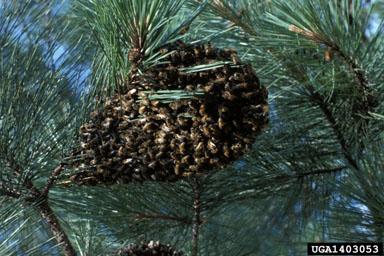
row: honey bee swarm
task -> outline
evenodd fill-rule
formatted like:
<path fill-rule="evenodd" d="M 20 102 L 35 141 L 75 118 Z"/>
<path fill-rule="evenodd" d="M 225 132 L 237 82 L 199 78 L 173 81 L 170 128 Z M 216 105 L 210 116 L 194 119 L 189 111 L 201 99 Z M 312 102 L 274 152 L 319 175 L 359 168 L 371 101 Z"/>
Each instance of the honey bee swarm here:
<path fill-rule="evenodd" d="M 117 253 L 118 256 L 180 256 L 184 255 L 180 252 L 178 252 L 173 248 L 169 245 L 164 245 L 158 242 L 151 241 L 147 243 L 135 244 L 131 244 L 124 248 L 120 249 Z"/>
<path fill-rule="evenodd" d="M 188 45 L 179 43 L 166 46 L 159 51 L 164 54 L 168 54 L 165 61 L 125 84 L 125 91 L 121 94 L 116 94 L 107 100 L 101 110 L 92 112 L 89 122 L 82 125 L 80 129 L 80 150 L 81 162 L 84 169 L 71 176 L 71 180 L 78 184 L 110 184 L 149 180 L 164 181 L 174 181 L 193 173 L 204 173 L 225 166 L 238 159 L 249 149 L 262 129 L 268 122 L 267 89 L 260 85 L 257 77 L 250 65 L 241 63 L 234 50 L 220 50 L 208 45 Z M 140 92 L 150 90 L 176 90 L 195 91 L 199 89 L 205 92 L 203 96 L 173 101 L 167 103 L 150 99 Z M 194 72 L 186 72 L 179 69 L 211 63 L 227 61 L 233 63 L 206 70 Z"/>

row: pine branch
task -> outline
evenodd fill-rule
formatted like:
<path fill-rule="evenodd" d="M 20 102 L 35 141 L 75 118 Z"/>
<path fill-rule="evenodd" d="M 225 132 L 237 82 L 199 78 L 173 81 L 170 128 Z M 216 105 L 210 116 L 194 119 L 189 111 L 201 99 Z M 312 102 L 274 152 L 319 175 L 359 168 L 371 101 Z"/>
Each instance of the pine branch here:
<path fill-rule="evenodd" d="M 316 43 L 325 45 L 334 52 L 338 54 L 350 69 L 353 73 L 361 90 L 368 90 L 369 83 L 364 71 L 361 67 L 359 67 L 352 57 L 349 56 L 344 52 L 341 49 L 336 43 L 331 41 L 324 38 L 320 35 L 309 30 L 301 29 L 294 25 L 290 25 L 289 30 L 298 34 L 300 34 L 313 41 Z"/>
<path fill-rule="evenodd" d="M 300 82 L 304 84 L 305 88 L 309 91 L 309 98 L 311 102 L 318 106 L 331 126 L 333 130 L 338 142 L 341 147 L 343 155 L 348 162 L 353 168 L 358 169 L 357 161 L 353 158 L 353 153 L 349 151 L 350 146 L 348 143 L 343 130 L 338 123 L 332 111 L 327 102 L 326 98 L 316 90 L 316 89 L 311 83 L 306 75 L 292 67 L 286 66 L 287 69 L 291 71 L 291 72 Z M 305 35 L 305 36 L 310 38 L 314 41 L 318 42 L 321 40 L 319 36 L 309 31 L 299 31 Z M 276 58 L 274 54 L 272 52 L 272 57 Z"/>
<path fill-rule="evenodd" d="M 199 236 L 201 221 L 201 187 L 199 183 L 199 181 L 197 177 L 193 177 L 192 183 L 192 187 L 194 195 L 193 210 L 194 214 L 192 226 L 192 256 L 198 256 Z"/>
<path fill-rule="evenodd" d="M 240 28 L 249 35 L 256 36 L 258 35 L 258 32 L 249 20 L 245 21 L 244 20 L 245 8 L 250 7 L 248 6 L 242 6 L 241 10 L 236 10 L 231 4 L 229 1 L 219 0 L 215 0 L 210 2 L 209 7 L 213 13 L 217 15 L 230 22 L 230 27 L 231 27 L 235 26 Z M 198 3 L 201 3 L 202 0 L 194 0 Z"/>
<path fill-rule="evenodd" d="M 45 187 L 42 191 L 41 194 L 43 197 L 47 197 L 49 193 L 49 191 L 53 186 L 61 172 L 64 170 L 64 164 L 60 164 L 59 166 L 55 168 L 48 179 L 48 180 Z"/>
<path fill-rule="evenodd" d="M 33 184 L 30 178 L 31 177 L 25 177 L 22 186 L 31 192 L 31 196 L 30 197 L 34 198 L 40 196 L 40 192 Z M 23 172 L 23 171 L 20 165 L 16 163 L 16 162 L 13 158 L 8 156 L 7 161 L 8 164 L 11 169 L 13 170 L 15 177 L 21 177 Z"/>
<path fill-rule="evenodd" d="M 14 189 L 15 188 L 11 188 L 4 186 L 1 182 L 0 187 L 0 195 L 3 195 L 9 197 L 14 198 L 16 199 L 21 197 L 21 196 L 20 192 Z"/>
<path fill-rule="evenodd" d="M 330 124 L 336 136 L 338 141 L 341 146 L 344 157 L 346 158 L 349 164 L 357 170 L 359 169 L 357 163 L 353 157 L 352 153 L 349 151 L 349 147 L 345 138 L 343 132 L 337 122 L 332 112 L 329 108 L 324 97 L 319 93 L 318 93 L 312 85 L 311 84 L 308 88 L 310 92 L 310 95 L 312 99 L 319 107 Z"/>
<path fill-rule="evenodd" d="M 36 206 L 40 214 L 49 226 L 52 233 L 56 239 L 58 243 L 58 244 L 62 249 L 65 256 L 75 256 L 76 252 L 70 241 L 68 237 L 61 226 L 60 223 L 51 207 L 49 205 L 48 200 L 47 198 L 43 198 L 43 200 L 42 200 L 36 204 Z"/>
<path fill-rule="evenodd" d="M 287 66 L 287 69 L 291 71 L 293 75 L 297 77 L 298 80 L 305 84 L 305 88 L 309 91 L 309 97 L 320 109 L 331 126 L 337 139 L 337 140 L 341 147 L 343 155 L 350 165 L 357 170 L 359 169 L 357 162 L 350 150 L 350 146 L 343 130 L 339 123 L 337 121 L 325 97 L 317 91 L 315 87 L 311 83 L 305 74 L 299 72 L 292 67 Z M 361 94 L 364 106 L 367 108 L 363 109 L 363 114 L 369 115 L 373 108 L 367 96 L 370 90 L 368 81 L 364 71 L 356 64 L 352 57 L 347 56 L 336 43 L 333 42 L 316 33 L 306 29 L 301 29 L 294 25 L 290 25 L 288 29 L 291 31 L 301 35 L 310 40 L 318 44 L 324 44 L 338 54 L 353 72 L 357 83 L 357 89 Z M 359 128 L 359 132 L 362 135 L 363 130 Z M 368 120 L 364 119 L 365 123 L 368 124 Z M 275 56 L 273 52 L 271 56 Z"/>
<path fill-rule="evenodd" d="M 76 252 L 59 222 L 53 211 L 49 205 L 48 200 L 48 196 L 49 190 L 53 184 L 57 176 L 63 169 L 63 165 L 59 165 L 53 172 L 47 183 L 45 188 L 41 191 L 35 187 L 30 177 L 26 177 L 23 183 L 23 187 L 27 189 L 31 193 L 24 198 L 25 203 L 34 205 L 43 219 L 44 219 L 49 226 L 52 233 L 61 247 L 63 251 L 65 256 L 75 256 Z M 16 177 L 20 177 L 22 175 L 23 171 L 20 165 L 17 164 L 12 158 L 8 157 L 8 164 L 13 170 Z M 17 192 L 16 196 L 17 195 L 21 196 L 21 192 Z"/>

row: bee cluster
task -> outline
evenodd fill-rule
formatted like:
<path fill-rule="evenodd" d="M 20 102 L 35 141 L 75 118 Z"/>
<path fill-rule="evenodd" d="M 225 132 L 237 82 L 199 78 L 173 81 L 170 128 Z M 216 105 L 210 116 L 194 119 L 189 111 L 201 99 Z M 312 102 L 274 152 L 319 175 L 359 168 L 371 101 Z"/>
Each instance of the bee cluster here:
<path fill-rule="evenodd" d="M 162 243 L 161 245 L 159 241 L 153 242 L 155 241 L 151 241 L 148 243 L 142 243 L 139 245 L 135 244 L 131 244 L 124 248 L 119 250 L 117 254 L 119 256 L 180 256 L 184 255 L 180 252 L 177 252 L 175 249 L 168 245 L 163 245 Z"/>
<path fill-rule="evenodd" d="M 83 171 L 79 171 L 71 177 L 72 181 L 79 184 L 103 184 L 126 183 L 133 181 L 155 180 L 160 181 L 174 181 L 184 176 L 196 173 L 203 173 L 218 167 L 222 167 L 237 159 L 249 149 L 262 129 L 268 122 L 267 89 L 261 85 L 251 66 L 240 62 L 235 51 L 215 49 L 209 45 L 186 45 L 181 43 L 166 46 L 159 51 L 165 56 L 161 64 L 150 69 L 127 84 L 124 94 L 116 94 L 105 102 L 103 109 L 93 112 L 89 122 L 81 126 L 80 132 L 81 140 L 81 155 Z M 152 90 L 153 94 L 165 90 L 182 90 L 188 92 L 203 92 L 202 96 L 176 100 L 165 101 L 153 99 L 147 90 Z M 209 66 L 214 68 L 200 68 Z"/>

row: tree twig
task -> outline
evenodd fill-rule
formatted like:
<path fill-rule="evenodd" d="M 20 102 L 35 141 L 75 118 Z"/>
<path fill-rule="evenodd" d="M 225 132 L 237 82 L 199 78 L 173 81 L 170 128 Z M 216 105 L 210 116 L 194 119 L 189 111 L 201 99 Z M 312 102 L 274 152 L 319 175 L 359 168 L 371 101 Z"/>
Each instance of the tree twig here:
<path fill-rule="evenodd" d="M 35 206 L 41 216 L 49 226 L 51 231 L 59 245 L 62 249 L 65 256 L 75 256 L 76 252 L 70 241 L 60 224 L 59 221 L 51 208 L 48 202 L 48 196 L 49 190 L 52 186 L 57 177 L 64 167 L 61 163 L 57 168 L 56 167 L 49 178 L 45 188 L 40 191 L 39 189 L 35 187 L 30 177 L 25 178 L 22 185 L 28 190 L 29 190 L 30 194 L 25 197 L 25 203 Z M 7 160 L 8 164 L 11 168 L 16 176 L 20 177 L 22 174 L 22 169 L 20 165 L 15 162 L 13 158 L 8 157 Z M 17 195 L 18 197 L 22 196 L 21 192 L 17 191 L 13 192 L 11 191 L 7 191 L 13 193 L 7 193 L 10 195 Z"/>
<path fill-rule="evenodd" d="M 42 191 L 41 195 L 45 197 L 46 196 L 48 195 L 49 191 L 52 187 L 57 179 L 57 178 L 64 169 L 64 164 L 61 164 L 55 168 L 48 179 L 47 183 L 45 187 Z"/>
<path fill-rule="evenodd" d="M 192 188 L 194 195 L 193 209 L 194 217 L 193 215 L 192 232 L 192 251 L 191 255 L 193 256 L 197 256 L 198 254 L 199 234 L 201 222 L 201 187 L 198 179 L 195 175 L 192 179 Z"/>
<path fill-rule="evenodd" d="M 9 197 L 16 198 L 20 198 L 21 195 L 19 191 L 15 190 L 15 189 L 4 186 L 1 183 L 0 185 L 0 195 L 2 194 Z"/>
<path fill-rule="evenodd" d="M 343 61 L 348 67 L 352 72 L 355 78 L 357 84 L 357 88 L 362 97 L 361 100 L 362 101 L 361 106 L 363 107 L 360 111 L 365 115 L 369 116 L 373 110 L 375 103 L 375 98 L 373 94 L 372 90 L 369 86 L 369 82 L 363 69 L 358 65 L 354 59 L 346 54 L 337 44 L 332 41 L 328 40 L 320 35 L 314 32 L 307 29 L 302 29 L 294 25 L 289 25 L 288 29 L 293 32 L 301 35 L 316 43 L 323 44 L 329 48 L 333 52 L 337 53 Z"/>
<path fill-rule="evenodd" d="M 328 107 L 323 96 L 314 89 L 312 85 L 307 88 L 310 90 L 311 97 L 319 107 L 330 124 L 342 149 L 342 152 L 344 156 L 347 160 L 349 164 L 358 170 L 359 168 L 349 149 L 349 146 L 342 132 L 340 127 L 337 122 L 332 112 Z"/>
<path fill-rule="evenodd" d="M 48 200 L 47 198 L 43 198 L 43 200 L 42 200 L 35 205 L 39 211 L 40 214 L 45 221 L 49 226 L 52 233 L 56 239 L 58 243 L 58 244 L 62 249 L 65 256 L 75 256 L 76 254 L 75 250 L 70 242 L 68 237 L 64 231 L 57 218 L 55 214 L 49 205 Z"/>

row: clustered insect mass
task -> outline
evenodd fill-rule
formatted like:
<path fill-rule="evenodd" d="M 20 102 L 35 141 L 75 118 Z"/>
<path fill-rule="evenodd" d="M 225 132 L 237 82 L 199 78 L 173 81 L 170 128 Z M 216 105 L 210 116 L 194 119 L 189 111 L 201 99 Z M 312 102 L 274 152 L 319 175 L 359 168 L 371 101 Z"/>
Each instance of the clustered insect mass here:
<path fill-rule="evenodd" d="M 142 243 L 138 245 L 136 244 L 131 244 L 126 247 L 119 250 L 117 254 L 119 256 L 181 256 L 184 255 L 180 252 L 178 252 L 173 248 L 169 245 L 165 245 L 161 244 L 157 241 L 156 242 L 152 241 L 148 242 L 150 243 Z"/>
<path fill-rule="evenodd" d="M 89 121 L 81 126 L 80 133 L 81 143 L 80 147 L 81 165 L 77 173 L 71 176 L 71 181 L 80 184 L 110 184 L 149 180 L 164 181 L 175 181 L 185 176 L 196 173 L 203 173 L 222 167 L 236 160 L 249 149 L 262 129 L 268 122 L 268 107 L 267 100 L 268 94 L 266 88 L 260 85 L 258 78 L 250 65 L 241 63 L 235 50 L 213 48 L 210 44 L 187 45 L 180 41 L 160 48 L 160 52 L 164 57 L 159 65 L 153 66 L 140 75 L 135 75 L 125 84 L 123 93 L 117 93 L 106 101 L 102 109 L 93 112 Z M 176 92 L 189 96 L 185 98 L 177 96 Z"/>

